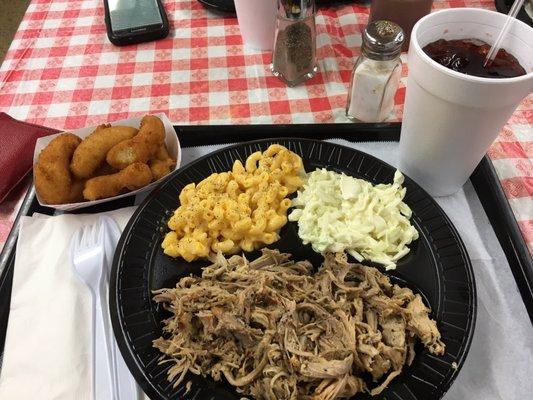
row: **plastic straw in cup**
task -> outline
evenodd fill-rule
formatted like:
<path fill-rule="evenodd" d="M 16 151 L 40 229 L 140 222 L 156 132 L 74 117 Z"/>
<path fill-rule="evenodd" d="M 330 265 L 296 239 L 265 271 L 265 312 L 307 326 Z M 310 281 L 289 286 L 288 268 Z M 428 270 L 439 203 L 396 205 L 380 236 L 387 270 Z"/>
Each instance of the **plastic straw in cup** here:
<path fill-rule="evenodd" d="M 503 39 L 511 26 L 511 24 L 521 8 L 525 0 L 515 0 L 515 1 L 509 12 L 506 20 L 503 27 L 498 36 L 487 55 L 483 65 L 485 67 L 491 63 L 495 58 L 497 54 L 500 49 Z"/>

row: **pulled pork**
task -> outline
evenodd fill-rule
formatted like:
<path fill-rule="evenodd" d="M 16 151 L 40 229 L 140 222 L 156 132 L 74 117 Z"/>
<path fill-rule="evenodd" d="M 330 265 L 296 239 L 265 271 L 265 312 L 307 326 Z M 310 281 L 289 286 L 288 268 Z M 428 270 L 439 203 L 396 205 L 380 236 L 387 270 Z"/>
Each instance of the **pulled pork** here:
<path fill-rule="evenodd" d="M 204 376 L 209 375 L 217 381 L 223 377 L 241 393 L 259 400 L 329 400 L 352 397 L 363 390 L 377 396 L 401 372 L 404 365 L 411 363 L 414 357 L 414 346 L 417 336 L 432 354 L 443 354 L 445 349 L 435 322 L 428 317 L 430 311 L 410 289 L 391 284 L 390 279 L 376 269 L 358 264 L 349 264 L 343 254 L 328 254 L 322 267 L 313 276 L 311 263 L 290 261 L 290 255 L 266 249 L 261 257 L 251 262 L 239 255 L 226 259 L 219 254 L 214 264 L 204 269 L 201 277 L 185 277 L 178 282 L 175 288 L 156 290 L 154 300 L 163 304 L 173 315 L 164 322 L 164 337 L 154 340 L 154 346 L 164 354 L 162 362 L 172 362 L 167 378 L 177 386 L 182 382 L 188 372 Z"/>

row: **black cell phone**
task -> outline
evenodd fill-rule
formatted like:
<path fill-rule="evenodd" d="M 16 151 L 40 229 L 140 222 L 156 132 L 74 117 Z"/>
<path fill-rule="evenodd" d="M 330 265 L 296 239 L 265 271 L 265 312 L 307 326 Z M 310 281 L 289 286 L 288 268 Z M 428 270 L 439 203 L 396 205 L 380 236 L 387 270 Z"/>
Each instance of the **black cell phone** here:
<path fill-rule="evenodd" d="M 154 40 L 166 37 L 169 32 L 169 25 L 165 10 L 160 0 L 104 0 L 105 12 L 105 19 L 109 40 L 114 44 L 119 46 Z"/>

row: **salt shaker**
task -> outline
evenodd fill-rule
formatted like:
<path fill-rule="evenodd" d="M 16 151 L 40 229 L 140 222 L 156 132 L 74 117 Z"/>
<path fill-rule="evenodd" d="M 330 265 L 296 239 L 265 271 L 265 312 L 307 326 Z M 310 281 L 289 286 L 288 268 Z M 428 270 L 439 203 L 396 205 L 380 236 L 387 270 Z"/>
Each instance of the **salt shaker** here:
<path fill-rule="evenodd" d="M 381 20 L 369 23 L 363 32 L 361 53 L 353 69 L 346 109 L 346 115 L 350 120 L 366 122 L 382 122 L 393 107 L 395 94 L 398 88 L 401 75 L 401 62 L 400 58 L 404 35 L 402 29 L 395 23 Z"/>
<path fill-rule="evenodd" d="M 275 39 L 271 68 L 273 74 L 290 86 L 295 86 L 304 81 L 313 77 L 317 71 L 316 52 L 316 30 L 315 21 L 316 9 L 315 0 L 277 0 L 278 4 Z"/>

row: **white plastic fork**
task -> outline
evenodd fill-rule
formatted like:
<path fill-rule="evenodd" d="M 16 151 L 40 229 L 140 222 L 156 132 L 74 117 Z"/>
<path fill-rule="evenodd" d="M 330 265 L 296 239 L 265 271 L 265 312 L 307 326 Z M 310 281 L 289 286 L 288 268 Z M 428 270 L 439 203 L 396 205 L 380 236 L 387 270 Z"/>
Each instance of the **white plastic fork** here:
<path fill-rule="evenodd" d="M 114 394 L 110 364 L 110 347 L 105 333 L 101 299 L 101 291 L 105 278 L 103 241 L 100 240 L 101 231 L 100 223 L 90 226 L 86 226 L 77 230 L 72 237 L 70 245 L 70 252 L 73 269 L 81 281 L 85 283 L 91 293 L 92 305 L 92 344 L 93 360 L 92 364 L 93 370 L 93 400 L 114 399 Z"/>

